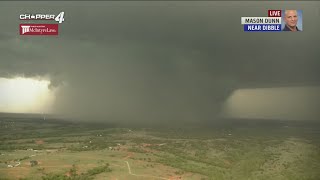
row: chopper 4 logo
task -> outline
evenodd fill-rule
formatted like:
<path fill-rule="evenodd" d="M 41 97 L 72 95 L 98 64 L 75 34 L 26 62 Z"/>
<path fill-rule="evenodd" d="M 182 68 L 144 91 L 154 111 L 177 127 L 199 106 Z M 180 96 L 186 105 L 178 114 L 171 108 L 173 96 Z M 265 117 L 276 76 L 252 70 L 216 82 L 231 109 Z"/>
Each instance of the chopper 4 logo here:
<path fill-rule="evenodd" d="M 64 12 L 60 12 L 58 15 L 50 14 L 22 14 L 19 16 L 20 20 L 54 20 L 58 22 L 59 24 L 63 22 L 64 20 Z"/>
<path fill-rule="evenodd" d="M 59 23 L 57 24 L 20 24 L 19 27 L 20 35 L 58 35 L 58 30 L 59 24 L 63 23 L 64 19 L 64 12 L 60 12 L 58 15 L 50 14 L 39 14 L 41 13 L 35 14 L 20 14 L 19 19 L 24 21 L 29 20 L 31 21 L 36 20 L 53 20 Z"/>

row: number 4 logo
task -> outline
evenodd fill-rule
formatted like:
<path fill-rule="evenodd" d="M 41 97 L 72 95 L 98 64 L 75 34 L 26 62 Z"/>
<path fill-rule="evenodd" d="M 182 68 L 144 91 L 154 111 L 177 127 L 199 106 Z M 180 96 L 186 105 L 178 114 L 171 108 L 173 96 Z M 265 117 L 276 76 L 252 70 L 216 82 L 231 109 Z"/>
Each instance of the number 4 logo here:
<path fill-rule="evenodd" d="M 55 18 L 55 22 L 56 21 L 60 23 L 62 23 L 64 20 L 64 12 L 60 12 Z"/>

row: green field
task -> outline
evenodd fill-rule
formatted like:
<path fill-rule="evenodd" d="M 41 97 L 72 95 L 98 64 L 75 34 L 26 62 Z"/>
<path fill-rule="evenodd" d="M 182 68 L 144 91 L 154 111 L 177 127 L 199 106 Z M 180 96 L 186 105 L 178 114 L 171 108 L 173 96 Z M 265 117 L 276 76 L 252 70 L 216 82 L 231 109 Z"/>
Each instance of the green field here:
<path fill-rule="evenodd" d="M 105 124 L 95 124 L 68 122 L 57 120 L 44 120 L 29 118 L 0 117 L 0 179 L 112 179 L 138 179 L 187 179 L 246 180 L 269 179 L 278 180 L 282 179 L 299 180 L 315 180 L 320 178 L 320 149 L 319 130 L 318 126 L 285 125 L 281 124 L 261 125 L 257 124 L 253 126 L 241 125 L 222 125 L 203 128 L 178 127 L 164 128 L 130 128 L 116 127 Z M 38 163 L 31 165 L 31 161 Z"/>

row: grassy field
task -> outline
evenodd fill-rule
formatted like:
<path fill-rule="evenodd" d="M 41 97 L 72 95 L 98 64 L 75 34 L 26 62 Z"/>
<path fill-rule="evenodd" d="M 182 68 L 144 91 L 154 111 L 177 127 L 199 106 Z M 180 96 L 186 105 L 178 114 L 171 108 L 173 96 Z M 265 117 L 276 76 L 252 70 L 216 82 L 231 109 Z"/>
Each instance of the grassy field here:
<path fill-rule="evenodd" d="M 320 178 L 320 132 L 318 126 L 273 124 L 268 126 L 256 124 L 254 126 L 240 125 L 213 126 L 204 128 L 177 127 L 173 128 L 121 128 L 103 124 L 95 124 L 67 122 L 52 119 L 44 120 L 33 118 L 0 117 L 0 179 L 42 179 L 46 180 L 55 179 L 131 179 L 135 180 L 154 179 L 178 179 L 247 180 L 266 179 L 280 180 L 284 179 L 301 180 L 315 180 Z M 36 164 L 31 165 L 32 160 Z"/>

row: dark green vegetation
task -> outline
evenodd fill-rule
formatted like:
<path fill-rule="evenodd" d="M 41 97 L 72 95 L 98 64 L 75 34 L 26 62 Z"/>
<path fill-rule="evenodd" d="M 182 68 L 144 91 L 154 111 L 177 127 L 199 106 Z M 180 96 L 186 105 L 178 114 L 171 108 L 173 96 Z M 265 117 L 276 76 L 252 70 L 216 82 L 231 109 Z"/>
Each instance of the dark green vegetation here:
<path fill-rule="evenodd" d="M 271 122 L 243 121 L 243 123 L 229 121 L 224 124 L 211 124 L 205 128 L 196 127 L 158 128 L 119 128 L 105 124 L 95 124 L 68 122 L 56 120 L 43 120 L 32 118 L 19 118 L 1 117 L 0 122 L 0 177 L 4 179 L 41 179 L 45 180 L 58 179 L 65 180 L 88 179 L 108 179 L 112 178 L 127 179 L 150 179 L 151 175 L 162 178 L 203 179 L 231 180 L 264 179 L 309 179 L 320 179 L 320 135 L 319 126 L 316 122 L 312 124 L 293 122 Z M 38 161 L 37 166 L 30 166 L 29 161 Z M 132 173 L 130 175 L 126 162 L 130 163 Z M 9 169 L 8 165 L 16 166 Z"/>
<path fill-rule="evenodd" d="M 105 164 L 105 165 L 97 167 L 90 169 L 85 173 L 78 174 L 77 171 L 77 169 L 75 165 L 74 164 L 70 170 L 69 169 L 68 175 L 58 174 L 48 174 L 42 177 L 43 180 L 87 180 L 94 179 L 94 176 L 101 173 L 106 172 L 110 172 L 112 171 L 108 164 Z"/>

